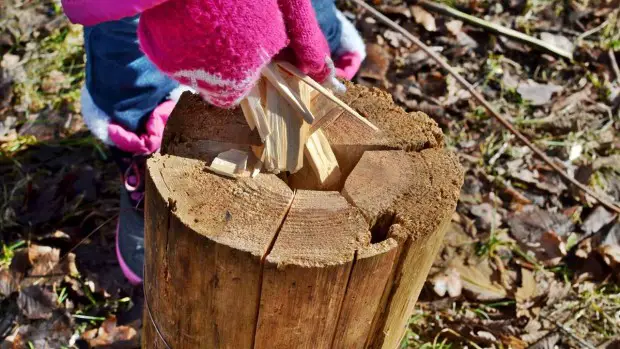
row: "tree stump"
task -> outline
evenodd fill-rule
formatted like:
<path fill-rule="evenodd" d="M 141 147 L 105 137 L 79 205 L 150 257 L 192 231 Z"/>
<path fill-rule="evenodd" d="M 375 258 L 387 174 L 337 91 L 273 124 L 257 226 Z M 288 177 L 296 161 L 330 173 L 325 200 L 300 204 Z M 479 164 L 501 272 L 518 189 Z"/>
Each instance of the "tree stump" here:
<path fill-rule="evenodd" d="M 229 179 L 204 170 L 205 165 L 220 152 L 233 148 L 252 149 L 261 144 L 258 135 L 248 127 L 240 110 L 221 110 L 208 105 L 195 95 L 185 92 L 171 116 L 165 132 L 162 153 L 149 159 L 147 166 L 145 256 L 145 291 L 151 315 L 145 313 L 144 348 L 226 348 L 237 349 L 342 348 L 399 348 L 414 306 L 442 240 L 459 196 L 463 173 L 455 156 L 443 148 L 443 136 L 436 123 L 422 113 L 407 113 L 393 104 L 390 96 L 378 90 L 350 84 L 343 100 L 380 128 L 381 132 L 372 134 L 356 120 L 321 96 L 314 98 L 313 113 L 327 117 L 323 129 L 341 166 L 342 180 L 323 189 L 308 166 L 288 178 L 263 172 L 254 178 Z"/>

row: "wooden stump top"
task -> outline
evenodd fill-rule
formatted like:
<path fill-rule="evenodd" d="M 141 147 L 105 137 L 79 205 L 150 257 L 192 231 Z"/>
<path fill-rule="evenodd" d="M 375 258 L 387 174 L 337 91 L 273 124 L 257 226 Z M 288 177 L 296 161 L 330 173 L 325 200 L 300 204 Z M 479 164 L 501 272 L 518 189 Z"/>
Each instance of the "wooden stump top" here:
<path fill-rule="evenodd" d="M 206 171 L 205 166 L 217 153 L 235 147 L 250 151 L 261 142 L 256 133 L 248 128 L 240 111 L 215 109 L 189 93 L 183 95 L 166 128 L 162 153 L 149 160 L 147 167 L 146 277 L 145 286 L 154 316 L 164 337 L 173 348 L 397 348 L 404 333 L 415 302 L 443 238 L 443 231 L 456 205 L 463 175 L 455 156 L 444 149 L 441 129 L 423 113 L 407 113 L 395 105 L 387 93 L 349 84 L 349 93 L 342 99 L 383 131 L 372 135 L 354 119 L 319 96 L 314 112 L 333 119 L 322 126 L 343 171 L 343 181 L 322 189 L 307 167 L 287 178 L 261 173 L 255 178 L 229 179 Z M 148 347 L 165 348 L 147 320 L 144 343 Z"/>

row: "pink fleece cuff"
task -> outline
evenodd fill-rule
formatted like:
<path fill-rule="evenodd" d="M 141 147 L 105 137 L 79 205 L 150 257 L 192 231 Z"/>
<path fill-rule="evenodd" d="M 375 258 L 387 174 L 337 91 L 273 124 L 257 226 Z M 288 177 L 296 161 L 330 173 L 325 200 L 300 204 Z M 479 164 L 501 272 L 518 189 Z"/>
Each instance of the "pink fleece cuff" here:
<path fill-rule="evenodd" d="M 336 68 L 336 76 L 347 80 L 351 80 L 359 70 L 362 62 L 362 57 L 358 53 L 352 52 L 347 52 L 336 59 L 334 63 Z"/>
<path fill-rule="evenodd" d="M 109 139 L 120 149 L 126 152 L 143 155 L 152 153 L 156 151 L 160 148 L 163 135 L 164 128 L 169 116 L 174 108 L 176 102 L 170 101 L 166 101 L 158 106 L 152 113 L 145 125 L 145 132 L 139 135 L 126 129 L 118 124 L 112 123 L 108 124 L 108 129 Z"/>

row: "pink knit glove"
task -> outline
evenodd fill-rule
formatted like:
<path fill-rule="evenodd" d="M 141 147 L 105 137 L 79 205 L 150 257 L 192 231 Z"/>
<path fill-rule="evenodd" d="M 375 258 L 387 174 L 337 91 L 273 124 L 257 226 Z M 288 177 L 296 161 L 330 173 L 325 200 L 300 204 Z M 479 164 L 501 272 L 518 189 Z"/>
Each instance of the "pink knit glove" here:
<path fill-rule="evenodd" d="M 310 0 L 169 0 L 163 4 L 145 11 L 141 16 L 138 33 L 143 51 L 160 69 L 179 81 L 196 89 L 208 102 L 221 107 L 232 107 L 242 100 L 260 77 L 261 69 L 285 47 L 290 45 L 295 57 L 294 64 L 319 82 L 331 82 L 336 70 L 330 64 L 328 45 L 319 28 Z"/>

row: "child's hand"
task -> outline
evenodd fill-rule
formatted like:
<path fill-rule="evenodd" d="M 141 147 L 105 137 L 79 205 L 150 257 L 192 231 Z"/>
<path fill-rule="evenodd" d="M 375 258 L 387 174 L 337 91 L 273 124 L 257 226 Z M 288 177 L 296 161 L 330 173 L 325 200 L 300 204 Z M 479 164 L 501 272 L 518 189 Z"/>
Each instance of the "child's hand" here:
<path fill-rule="evenodd" d="M 170 0 L 145 12 L 141 16 L 139 30 L 140 43 L 145 53 L 159 68 L 181 82 L 194 88 L 209 102 L 220 107 L 230 107 L 239 104 L 260 77 L 261 71 L 283 48 L 289 46 L 291 61 L 301 70 L 319 82 L 338 86 L 327 43 L 317 23 L 310 0 Z"/>

